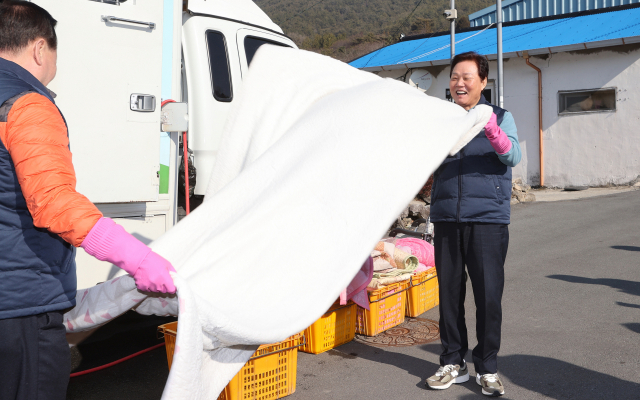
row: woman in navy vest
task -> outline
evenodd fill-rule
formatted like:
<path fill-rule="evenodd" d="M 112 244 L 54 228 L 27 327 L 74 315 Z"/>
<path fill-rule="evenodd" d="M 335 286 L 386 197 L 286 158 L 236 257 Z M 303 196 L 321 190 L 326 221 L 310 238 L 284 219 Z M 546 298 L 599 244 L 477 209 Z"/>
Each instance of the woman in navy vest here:
<path fill-rule="evenodd" d="M 511 168 L 522 159 L 514 119 L 508 111 L 490 104 L 481 94 L 487 84 L 489 68 L 487 59 L 473 51 L 456 55 L 452 61 L 449 86 L 454 102 L 468 111 L 480 103 L 493 107 L 494 114 L 484 129 L 456 155 L 447 157 L 435 173 L 431 196 L 431 220 L 434 224 L 435 261 L 440 287 L 440 333 L 442 345 L 439 370 L 426 381 L 428 387 L 444 390 L 454 384 L 468 381 L 469 374 L 465 360 L 468 344 L 464 305 L 466 292 L 464 265 L 471 280 L 476 307 L 476 331 L 478 344 L 472 351 L 477 383 L 482 387 L 482 394 L 493 396 L 504 394 L 504 387 L 497 374 L 497 355 L 500 346 L 502 314 L 501 305 L 504 283 L 504 266 L 509 240 L 511 185 Z"/>

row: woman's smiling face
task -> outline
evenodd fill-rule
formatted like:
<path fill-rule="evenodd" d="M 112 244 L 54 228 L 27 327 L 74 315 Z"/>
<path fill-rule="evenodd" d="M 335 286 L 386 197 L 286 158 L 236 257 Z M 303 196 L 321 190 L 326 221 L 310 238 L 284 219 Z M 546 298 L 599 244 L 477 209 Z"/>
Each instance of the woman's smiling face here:
<path fill-rule="evenodd" d="M 469 60 L 460 62 L 456 64 L 452 72 L 449 85 L 451 93 L 455 103 L 468 110 L 472 108 L 479 102 L 482 92 L 487 84 L 487 78 L 481 80 L 478 71 L 478 67 L 474 61 Z"/>

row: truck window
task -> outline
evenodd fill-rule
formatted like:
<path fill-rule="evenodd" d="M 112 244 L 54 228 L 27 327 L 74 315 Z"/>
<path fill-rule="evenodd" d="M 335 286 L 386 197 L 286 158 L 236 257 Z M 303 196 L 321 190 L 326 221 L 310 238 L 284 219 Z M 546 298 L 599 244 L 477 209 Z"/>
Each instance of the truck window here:
<path fill-rule="evenodd" d="M 245 53 L 246 51 L 247 64 L 250 65 L 253 58 L 259 47 L 266 44 L 274 45 L 284 47 L 292 47 L 285 44 L 257 37 L 247 36 L 244 41 Z"/>
<path fill-rule="evenodd" d="M 205 32 L 209 56 L 210 71 L 213 95 L 215 99 L 221 102 L 231 102 L 233 96 L 230 76 L 230 72 L 226 42 L 224 35 L 216 31 L 209 30 Z"/>

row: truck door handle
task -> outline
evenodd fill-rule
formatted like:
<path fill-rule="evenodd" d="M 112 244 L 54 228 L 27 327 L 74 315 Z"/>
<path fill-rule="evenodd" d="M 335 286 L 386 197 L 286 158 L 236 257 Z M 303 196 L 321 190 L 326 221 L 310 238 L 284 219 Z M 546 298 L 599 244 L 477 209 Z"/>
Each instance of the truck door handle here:
<path fill-rule="evenodd" d="M 102 15 L 100 19 L 104 22 L 124 22 L 133 24 L 144 25 L 148 27 L 150 29 L 154 29 L 156 25 L 154 22 L 146 22 L 133 20 L 112 16 L 108 16 Z"/>
<path fill-rule="evenodd" d="M 130 110 L 140 112 L 151 112 L 155 111 L 156 103 L 156 99 L 154 95 L 153 95 L 135 93 L 130 95 Z"/>

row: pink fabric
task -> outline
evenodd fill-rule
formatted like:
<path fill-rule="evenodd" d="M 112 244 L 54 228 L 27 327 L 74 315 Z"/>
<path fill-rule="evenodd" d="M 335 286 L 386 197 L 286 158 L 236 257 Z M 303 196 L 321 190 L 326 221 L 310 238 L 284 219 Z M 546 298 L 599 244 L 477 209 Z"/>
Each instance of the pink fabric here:
<path fill-rule="evenodd" d="M 511 150 L 512 144 L 505 132 L 498 126 L 497 121 L 497 117 L 495 113 L 494 113 L 485 127 L 485 133 L 495 151 L 500 155 L 505 154 Z"/>
<path fill-rule="evenodd" d="M 142 291 L 169 293 L 175 293 L 176 288 L 168 271 L 176 271 L 169 262 L 154 252 L 147 246 L 125 231 L 123 227 L 108 218 L 102 218 L 94 226 L 81 245 L 87 253 L 102 261 L 110 262 L 132 275 L 135 280 L 137 288 Z"/>
<path fill-rule="evenodd" d="M 433 267 L 428 267 L 421 263 L 414 271 L 414 274 L 420 273 L 426 271 L 430 268 L 432 268 Z"/>
<path fill-rule="evenodd" d="M 346 305 L 348 300 L 347 299 L 347 288 L 345 288 L 340 294 L 339 301 L 340 299 L 340 305 Z"/>
<path fill-rule="evenodd" d="M 398 246 L 407 247 L 411 249 L 411 254 L 417 257 L 420 263 L 428 267 L 435 265 L 434 252 L 433 246 L 429 243 L 423 240 L 416 238 L 402 238 L 397 240 L 396 245 Z"/>
<path fill-rule="evenodd" d="M 348 300 L 352 300 L 360 306 L 368 310 L 370 309 L 369 301 L 366 289 L 373 277 L 374 268 L 373 267 L 373 259 L 369 256 L 359 271 L 345 290 L 340 294 L 340 304 L 345 305 Z"/>

